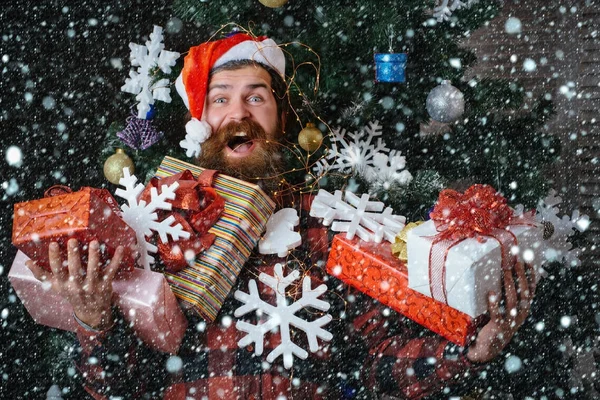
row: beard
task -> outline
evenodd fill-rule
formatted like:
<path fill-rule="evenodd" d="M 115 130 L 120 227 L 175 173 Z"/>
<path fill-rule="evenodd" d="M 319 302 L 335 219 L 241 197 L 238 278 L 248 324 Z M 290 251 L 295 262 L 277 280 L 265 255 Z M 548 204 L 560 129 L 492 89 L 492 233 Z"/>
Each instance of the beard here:
<path fill-rule="evenodd" d="M 203 143 L 201 153 L 197 160 L 198 165 L 204 168 L 215 170 L 242 180 L 256 183 L 264 189 L 271 192 L 275 191 L 281 178 L 280 176 L 283 170 L 283 162 L 282 155 L 279 150 L 279 144 L 272 139 L 269 139 L 263 128 L 257 123 L 251 120 L 244 120 L 240 122 L 231 122 L 212 134 L 210 138 Z M 236 147 L 254 145 L 252 153 L 245 157 L 231 157 L 227 148 L 235 150 Z M 243 139 L 239 136 L 240 131 L 246 134 Z M 281 130 L 278 124 L 276 132 Z"/>

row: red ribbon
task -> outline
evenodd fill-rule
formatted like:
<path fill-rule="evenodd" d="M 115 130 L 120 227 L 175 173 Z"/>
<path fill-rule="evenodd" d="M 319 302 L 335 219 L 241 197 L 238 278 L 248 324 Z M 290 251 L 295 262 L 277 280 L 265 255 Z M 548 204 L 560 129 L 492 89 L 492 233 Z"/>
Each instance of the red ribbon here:
<path fill-rule="evenodd" d="M 449 189 L 444 190 L 440 193 L 438 201 L 429 217 L 434 221 L 438 234 L 434 236 L 429 255 L 429 282 L 432 298 L 447 304 L 446 269 L 446 262 L 450 249 L 468 238 L 475 238 L 482 243 L 486 236 L 499 241 L 502 256 L 501 265 L 503 269 L 510 268 L 512 259 L 510 252 L 511 245 L 517 243 L 516 236 L 508 229 L 508 225 L 523 225 L 536 226 L 532 215 L 527 214 L 519 217 L 513 217 L 514 212 L 507 204 L 507 200 L 489 185 L 475 184 L 462 193 Z"/>
<path fill-rule="evenodd" d="M 181 224 L 184 230 L 190 233 L 190 239 L 174 241 L 170 239 L 166 244 L 158 240 L 158 253 L 167 269 L 172 272 L 176 272 L 187 266 L 186 254 L 193 252 L 194 258 L 200 253 L 212 245 L 215 239 L 215 235 L 207 231 L 220 219 L 225 207 L 225 201 L 211 186 L 215 171 L 205 170 L 196 181 L 189 169 L 162 179 L 152 178 L 142 193 L 140 199 L 149 202 L 151 197 L 150 192 L 152 187 L 156 188 L 159 194 L 163 184 L 168 186 L 177 181 L 179 186 L 175 193 L 177 197 L 171 201 L 174 212 L 161 212 L 160 219 L 167 218 L 170 214 L 175 218 L 176 222 Z"/>

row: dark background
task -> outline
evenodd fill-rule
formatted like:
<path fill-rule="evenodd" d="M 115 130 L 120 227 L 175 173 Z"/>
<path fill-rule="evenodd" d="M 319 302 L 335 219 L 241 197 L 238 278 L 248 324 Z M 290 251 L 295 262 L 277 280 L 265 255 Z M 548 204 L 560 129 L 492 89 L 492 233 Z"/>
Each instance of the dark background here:
<path fill-rule="evenodd" d="M 64 360 L 50 358 L 44 337 L 53 331 L 33 323 L 12 290 L 6 278 L 16 250 L 11 243 L 12 211 L 13 203 L 41 197 L 46 188 L 61 183 L 76 188 L 84 185 L 98 187 L 108 185 L 103 177 L 101 152 L 104 138 L 111 123 L 125 121 L 134 96 L 120 91 L 130 68 L 128 42 L 144 43 L 154 24 L 165 27 L 165 49 L 182 52 L 206 38 L 199 27 L 184 23 L 172 15 L 169 1 L 65 1 L 4 1 L 0 13 L 0 118 L 2 158 L 0 162 L 0 225 L 3 229 L 0 242 L 0 398 L 42 398 L 54 380 L 47 358 L 60 367 Z M 552 286 L 554 290 L 540 290 L 534 320 L 548 320 L 543 342 L 534 342 L 542 336 L 532 324 L 523 327 L 508 352 L 529 353 L 527 372 L 510 375 L 503 371 L 503 358 L 490 367 L 488 378 L 481 387 L 494 385 L 499 392 L 512 393 L 515 399 L 537 387 L 537 396 L 545 395 L 549 398 L 570 397 L 568 389 L 558 393 L 556 387 L 568 388 L 576 366 L 569 359 L 572 355 L 595 347 L 593 332 L 598 333 L 598 325 L 569 331 L 559 323 L 561 315 L 586 314 L 586 323 L 594 325 L 593 314 L 599 319 L 597 286 L 590 285 L 591 275 L 564 270 L 543 283 Z M 5 160 L 6 149 L 13 145 L 20 147 L 24 160 L 20 167 L 9 165 Z M 164 130 L 166 135 L 181 135 L 183 122 Z M 72 382 L 73 398 L 81 398 L 80 387 Z M 585 343 L 579 350 L 568 344 Z M 575 393 L 572 397 L 589 398 Z"/>
<path fill-rule="evenodd" d="M 112 121 L 124 122 L 135 96 L 120 91 L 130 68 L 128 42 L 144 44 L 155 24 L 164 27 L 165 49 L 183 52 L 202 38 L 189 23 L 184 27 L 180 20 L 171 18 L 170 1 L 4 1 L 0 5 L 0 127 L 1 131 L 0 192 L 0 309 L 0 398 L 44 398 L 47 390 L 55 379 L 50 368 L 68 368 L 66 360 L 60 360 L 62 343 L 56 343 L 57 349 L 48 349 L 45 336 L 55 331 L 34 324 L 18 300 L 6 278 L 17 249 L 11 244 L 12 212 L 14 203 L 42 197 L 45 189 L 56 184 L 67 184 L 75 189 L 84 186 L 104 187 L 109 183 L 103 178 L 101 153 L 104 138 Z M 21 166 L 10 166 L 5 159 L 6 151 L 11 146 L 20 147 L 24 160 Z M 69 398 L 84 398 L 77 385 L 71 385 L 76 392 Z M 165 130 L 166 136 L 179 130 L 174 126 L 172 131 Z M 48 356 L 55 359 L 52 365 L 48 365 Z"/>

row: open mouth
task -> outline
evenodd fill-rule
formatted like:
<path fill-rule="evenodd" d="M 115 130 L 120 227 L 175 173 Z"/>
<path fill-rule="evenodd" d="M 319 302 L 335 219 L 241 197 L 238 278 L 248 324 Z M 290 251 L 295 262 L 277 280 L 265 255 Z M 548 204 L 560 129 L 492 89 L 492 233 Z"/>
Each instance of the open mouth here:
<path fill-rule="evenodd" d="M 255 145 L 253 140 L 250 140 L 245 132 L 238 132 L 232 139 L 228 141 L 227 146 L 227 151 L 229 156 L 238 157 L 244 157 L 250 154 L 254 148 Z"/>

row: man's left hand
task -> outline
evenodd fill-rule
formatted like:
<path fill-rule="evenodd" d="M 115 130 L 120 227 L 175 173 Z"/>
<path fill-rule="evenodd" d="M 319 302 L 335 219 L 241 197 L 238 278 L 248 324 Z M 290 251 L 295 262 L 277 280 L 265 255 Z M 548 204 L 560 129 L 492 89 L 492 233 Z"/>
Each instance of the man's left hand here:
<path fill-rule="evenodd" d="M 511 340 L 514 334 L 524 322 L 528 316 L 536 285 L 536 272 L 531 264 L 516 262 L 513 268 L 504 271 L 503 276 L 504 299 L 498 294 L 490 292 L 488 300 L 490 320 L 478 333 L 474 343 L 470 347 L 467 353 L 467 358 L 471 361 L 480 363 L 489 362 L 499 354 Z M 504 304 L 503 310 L 500 305 L 502 299 Z M 517 276 L 513 279 L 513 272 Z"/>

